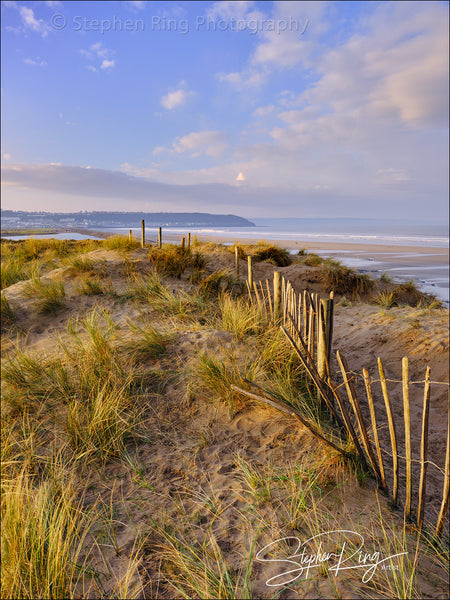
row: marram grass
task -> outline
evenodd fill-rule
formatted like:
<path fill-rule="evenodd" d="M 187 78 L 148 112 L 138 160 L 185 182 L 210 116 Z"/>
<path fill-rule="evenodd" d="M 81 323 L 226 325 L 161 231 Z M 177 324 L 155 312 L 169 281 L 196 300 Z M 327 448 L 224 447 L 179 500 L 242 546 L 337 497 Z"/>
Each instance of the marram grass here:
<path fill-rule="evenodd" d="M 74 598 L 75 587 L 82 573 L 85 560 L 82 550 L 88 530 L 89 522 L 71 482 L 43 481 L 37 484 L 24 470 L 14 479 L 2 484 L 1 514 L 2 518 L 2 546 L 1 597 L 6 599 L 13 598 Z"/>

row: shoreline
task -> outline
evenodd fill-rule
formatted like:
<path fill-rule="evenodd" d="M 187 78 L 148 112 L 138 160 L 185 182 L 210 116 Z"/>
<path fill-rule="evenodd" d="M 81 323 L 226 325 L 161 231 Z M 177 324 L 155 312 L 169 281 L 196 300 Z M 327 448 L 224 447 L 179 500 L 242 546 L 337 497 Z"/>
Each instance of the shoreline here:
<path fill-rule="evenodd" d="M 296 241 L 292 240 L 266 239 L 267 243 L 272 243 L 289 250 L 297 249 L 330 251 L 343 252 L 364 252 L 368 254 L 375 253 L 391 254 L 404 253 L 429 254 L 442 256 L 446 264 L 448 264 L 449 258 L 449 249 L 435 246 L 414 246 L 387 244 L 367 244 L 360 242 L 315 242 L 300 240 Z M 196 235 L 198 241 L 202 242 L 239 243 L 253 245 L 257 244 L 257 240 L 250 238 L 237 238 L 231 242 L 229 237 L 211 235 Z M 177 241 L 182 237 L 180 236 L 166 234 L 162 239 L 174 238 L 170 241 Z"/>
<path fill-rule="evenodd" d="M 370 244 L 346 242 L 328 242 L 293 240 L 284 240 L 268 239 L 266 243 L 272 243 L 290 251 L 303 249 L 317 253 L 325 258 L 332 257 L 349 267 L 378 277 L 385 273 L 389 275 L 397 283 L 413 280 L 423 292 L 434 295 L 448 307 L 450 303 L 449 276 L 449 249 L 441 247 L 382 244 Z M 196 235 L 198 242 L 213 242 L 230 244 L 237 243 L 254 245 L 258 241 L 248 238 L 235 238 L 231 241 L 229 237 L 213 235 Z M 167 234 L 163 238 L 163 242 L 180 242 L 181 236 Z"/>
<path fill-rule="evenodd" d="M 304 250 L 318 253 L 325 258 L 332 257 L 351 268 L 378 276 L 385 272 L 398 282 L 414 280 L 422 290 L 435 295 L 448 306 L 450 297 L 449 286 L 449 248 L 440 246 L 421 246 L 357 242 L 325 241 L 266 239 L 267 243 L 277 245 L 295 254 L 295 250 Z M 201 243 L 213 242 L 229 245 L 235 244 L 256 245 L 259 241 L 236 232 L 233 237 L 213 234 L 198 234 L 192 231 L 191 236 Z M 78 228 L 69 228 L 62 232 L 67 236 L 71 233 L 96 237 L 102 239 L 125 232 L 113 231 L 101 231 Z M 163 243 L 180 243 L 182 237 L 187 235 L 187 230 L 181 230 L 179 234 L 173 233 L 163 233 Z M 157 244 L 157 238 L 154 232 L 146 231 L 146 244 Z M 140 238 L 140 231 L 133 230 L 135 237 Z M 36 233 L 33 237 L 41 237 Z M 51 237 L 50 233 L 45 237 Z"/>

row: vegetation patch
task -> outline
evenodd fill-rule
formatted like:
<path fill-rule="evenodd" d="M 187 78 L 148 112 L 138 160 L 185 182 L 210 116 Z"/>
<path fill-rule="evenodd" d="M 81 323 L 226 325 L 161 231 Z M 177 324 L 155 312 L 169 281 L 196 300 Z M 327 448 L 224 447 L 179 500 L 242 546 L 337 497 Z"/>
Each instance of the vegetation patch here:
<path fill-rule="evenodd" d="M 373 290 L 375 283 L 368 273 L 360 273 L 352 269 L 339 264 L 326 264 L 322 266 L 319 275 L 321 280 L 327 291 L 334 291 L 335 293 L 349 295 L 364 295 L 369 293 Z"/>
<path fill-rule="evenodd" d="M 56 281 L 52 280 L 48 281 L 43 281 L 39 276 L 35 276 L 29 281 L 28 281 L 24 289 L 24 294 L 33 299 L 33 305 L 38 312 L 45 314 L 55 312 L 64 306 L 65 290 L 64 283 L 61 281 Z"/>
<path fill-rule="evenodd" d="M 148 260 L 154 265 L 157 272 L 166 275 L 180 278 L 187 268 L 198 269 L 203 269 L 205 262 L 204 257 L 198 252 L 194 252 L 189 248 L 185 248 L 175 245 L 165 245 L 161 248 L 151 247 L 148 256 Z"/>

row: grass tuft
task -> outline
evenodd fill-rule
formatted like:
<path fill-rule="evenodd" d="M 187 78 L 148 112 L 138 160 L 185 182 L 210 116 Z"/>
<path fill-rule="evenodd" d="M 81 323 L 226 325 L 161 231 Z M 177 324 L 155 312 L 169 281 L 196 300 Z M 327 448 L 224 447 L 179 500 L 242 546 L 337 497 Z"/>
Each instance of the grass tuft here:
<path fill-rule="evenodd" d="M 102 388 L 97 390 L 92 390 L 87 400 L 75 399 L 69 407 L 65 428 L 67 433 L 70 446 L 76 454 L 78 460 L 99 457 L 103 462 L 114 456 L 118 456 L 123 452 L 125 443 L 134 425 L 135 417 L 130 409 L 131 401 L 128 393 L 129 381 L 121 386 L 110 386 L 107 381 Z"/>
<path fill-rule="evenodd" d="M 232 298 L 229 293 L 224 293 L 219 298 L 219 305 L 221 317 L 221 324 L 224 330 L 231 332 L 237 340 L 241 340 L 247 335 L 258 333 L 262 331 L 264 325 L 264 321 L 262 311 L 258 306 L 250 304 L 247 299 L 241 298 Z"/>
<path fill-rule="evenodd" d="M 76 290 L 78 294 L 87 296 L 100 295 L 104 294 L 106 290 L 98 278 L 93 278 L 88 276 L 82 279 L 76 286 Z"/>
<path fill-rule="evenodd" d="M 196 541 L 196 532 L 192 530 L 190 535 L 183 535 L 172 530 L 168 527 L 162 527 L 155 524 L 153 528 L 160 540 L 157 546 L 157 553 L 163 564 L 165 577 L 168 583 L 184 598 L 194 598 L 209 599 L 213 598 L 228 599 L 242 598 L 247 599 L 253 598 L 251 584 L 253 545 L 248 558 L 238 571 L 228 561 L 220 546 L 220 541 L 209 528 L 203 541 Z"/>
<path fill-rule="evenodd" d="M 8 330 L 13 327 L 16 321 L 16 316 L 14 311 L 11 307 L 9 302 L 6 296 L 1 292 L 1 301 L 0 305 L 1 311 L 1 331 L 3 332 Z"/>
<path fill-rule="evenodd" d="M 23 471 L 19 476 L 3 484 L 1 509 L 2 523 L 2 571 L 1 576 L 2 598 L 74 598 L 75 587 L 83 568 L 82 547 L 88 531 L 89 520 L 79 501 L 73 485 L 69 480 L 58 484 L 54 481 L 44 481 L 37 484 Z"/>
<path fill-rule="evenodd" d="M 134 237 L 130 240 L 129 236 L 119 235 L 115 235 L 108 238 L 102 242 L 103 247 L 112 250 L 122 250 L 127 251 L 136 249 L 140 247 L 140 243 Z"/>
<path fill-rule="evenodd" d="M 254 260 L 258 262 L 261 261 L 267 261 L 279 267 L 284 267 L 288 266 L 292 263 L 292 259 L 290 253 L 285 249 L 280 248 L 275 245 L 266 245 L 266 246 L 256 250 L 253 255 Z"/>
<path fill-rule="evenodd" d="M 240 366 L 235 358 L 231 356 L 226 362 L 217 358 L 202 353 L 198 358 L 193 370 L 194 380 L 197 378 L 206 397 L 211 400 L 222 401 L 229 405 L 230 409 L 230 414 L 233 414 L 243 406 L 245 402 L 240 394 L 232 390 L 230 386 L 233 384 L 239 387 L 246 387 L 244 379 L 252 381 L 261 378 L 263 372 L 258 361 L 250 360 L 246 360 L 244 364 Z"/>
<path fill-rule="evenodd" d="M 384 290 L 379 292 L 375 298 L 375 303 L 385 308 L 391 308 L 397 304 L 397 294 L 395 290 L 391 291 Z"/>
<path fill-rule="evenodd" d="M 65 289 L 64 283 L 51 280 L 47 282 L 43 281 L 39 276 L 35 276 L 29 281 L 28 281 L 24 289 L 24 294 L 29 297 L 33 298 L 33 304 L 36 310 L 40 313 L 46 314 L 55 312 L 64 306 Z"/>
<path fill-rule="evenodd" d="M 149 360 L 157 358 L 165 354 L 167 350 L 168 343 L 174 336 L 162 332 L 148 324 L 141 326 L 131 322 L 129 323 L 133 338 L 122 347 L 125 351 L 130 353 L 137 358 L 143 360 Z"/>
<path fill-rule="evenodd" d="M 231 293 L 242 293 L 244 288 L 243 284 L 235 277 L 231 271 L 224 269 L 212 273 L 200 282 L 199 289 L 201 295 L 206 298 L 217 296 L 221 293 L 227 291 Z"/>
<path fill-rule="evenodd" d="M 320 278 L 328 291 L 333 291 L 339 294 L 352 294 L 357 295 L 370 293 L 374 287 L 374 280 L 367 274 L 358 272 L 333 261 L 333 264 L 324 264 L 321 269 L 320 274 Z"/>
<path fill-rule="evenodd" d="M 149 261 L 154 265 L 157 272 L 170 276 L 180 278 L 187 268 L 202 270 L 205 264 L 205 259 L 199 252 L 192 252 L 190 248 L 184 248 L 173 244 L 164 246 L 160 249 L 155 247 L 151 247 L 148 256 Z"/>

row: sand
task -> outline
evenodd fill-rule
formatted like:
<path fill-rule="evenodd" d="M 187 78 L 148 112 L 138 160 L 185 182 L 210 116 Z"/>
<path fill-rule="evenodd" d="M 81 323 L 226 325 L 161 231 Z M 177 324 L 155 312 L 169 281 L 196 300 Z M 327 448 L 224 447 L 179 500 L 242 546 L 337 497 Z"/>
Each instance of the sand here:
<path fill-rule="evenodd" d="M 119 461 L 108 464 L 90 481 L 91 487 L 87 500 L 94 502 L 97 494 L 102 494 L 106 502 L 117 501 L 117 538 L 121 553 L 105 547 L 103 551 L 113 571 L 121 572 L 139 532 L 148 529 L 154 516 L 164 513 L 168 524 L 195 523 L 195 536 L 210 527 L 220 541 L 220 548 L 236 570 L 249 549 L 249 540 L 270 541 L 272 529 L 260 530 L 262 519 L 274 519 L 267 502 L 255 499 L 244 484 L 235 460 L 238 454 L 264 470 L 309 461 L 324 465 L 322 477 L 318 484 L 323 493 L 324 528 L 367 527 L 377 509 L 374 481 L 369 480 L 363 488 L 338 462 L 332 466 L 324 445 L 295 420 L 271 408 L 245 403 L 232 414 L 224 404 L 211 403 L 211 397 L 188 386 L 186 375 L 200 353 L 205 352 L 224 360 L 233 354 L 241 368 L 245 360 L 254 360 L 257 349 L 235 341 L 230 333 L 212 328 L 207 324 L 190 329 L 188 322 L 177 326 L 167 354 L 157 366 L 162 370 L 175 370 L 179 375 L 152 399 L 152 407 L 140 426 L 147 439 L 136 454 L 139 472 Z M 427 364 L 431 367 L 432 389 L 430 423 L 430 459 L 438 465 L 444 463 L 448 403 L 449 359 L 448 310 L 422 311 L 412 308 L 394 308 L 384 312 L 377 307 L 356 302 L 352 305 L 336 305 L 333 350 L 339 349 L 347 358 L 350 368 L 356 375 L 357 392 L 363 397 L 361 370 L 367 367 L 372 378 L 377 380 L 376 359 L 381 356 L 388 379 L 401 380 L 401 357 L 409 355 L 410 379 L 422 382 Z M 89 297 L 76 294 L 73 276 L 67 267 L 51 272 L 47 277 L 64 280 L 67 289 L 66 308 L 56 315 L 37 317 L 23 291 L 23 282 L 8 287 L 4 293 L 17 313 L 18 324 L 27 335 L 19 340 L 22 346 L 40 353 L 53 352 L 57 335 L 65 337 L 67 320 L 87 313 L 95 304 L 107 308 L 118 325 L 120 338 L 129 335 L 128 321 L 151 320 L 152 325 L 167 327 L 168 320 L 157 315 L 151 306 L 140 306 L 111 297 Z M 115 251 L 96 250 L 89 255 L 102 265 L 112 286 L 118 294 L 125 290 L 124 273 L 131 268 L 140 275 L 150 272 L 145 250 L 137 250 L 125 259 Z M 140 597 L 168 598 L 181 596 L 160 575 L 161 563 L 157 559 L 158 536 L 148 539 L 139 573 L 145 590 Z M 279 269 L 298 291 L 305 288 L 325 294 L 313 267 L 293 265 Z M 282 598 L 332 597 L 336 593 L 328 578 L 317 577 L 282 594 Z M 427 490 L 427 518 L 434 519 L 442 496 L 442 474 L 430 466 Z M 418 383 L 411 391 L 411 413 L 414 459 L 418 455 L 423 387 Z M 254 597 L 272 597 L 274 589 L 266 586 L 267 578 L 276 573 L 276 565 L 258 564 L 253 575 Z M 233 269 L 234 255 L 214 250 L 208 254 L 207 274 L 222 268 Z M 339 578 L 339 597 L 360 597 L 361 579 L 353 575 Z M 400 454 L 403 455 L 400 383 L 391 383 L 390 387 L 400 439 Z M 375 381 L 374 395 L 383 440 L 387 440 L 387 430 L 382 423 L 383 399 Z M 274 268 L 270 263 L 256 263 L 255 281 L 271 278 Z M 442 588 L 431 584 L 421 575 L 422 595 L 435 596 Z M 382 511 L 386 518 L 401 525 L 402 513 L 389 514 L 387 499 L 381 499 Z M 180 280 L 168 278 L 170 289 L 193 289 L 185 276 Z M 2 347 L 3 357 L 14 350 L 15 335 L 7 336 Z M 356 245 L 359 251 L 371 252 L 380 251 L 381 247 Z M 388 246 L 381 249 L 394 255 L 404 249 Z M 330 369 L 338 381 L 338 368 L 334 358 Z M 310 250 L 324 248 L 324 244 L 305 244 Z M 333 244 L 329 247 L 347 250 L 350 244 Z M 401 462 L 400 473 L 402 490 L 404 486 L 404 466 Z M 284 509 L 280 503 L 276 512 L 280 522 Z M 390 459 L 386 456 L 386 470 L 390 481 Z M 241 273 L 245 273 L 246 262 L 241 260 Z M 433 253 L 431 249 L 423 249 L 425 256 Z M 100 557 L 97 568 L 104 569 Z M 407 548 L 413 552 L 414 541 Z"/>

